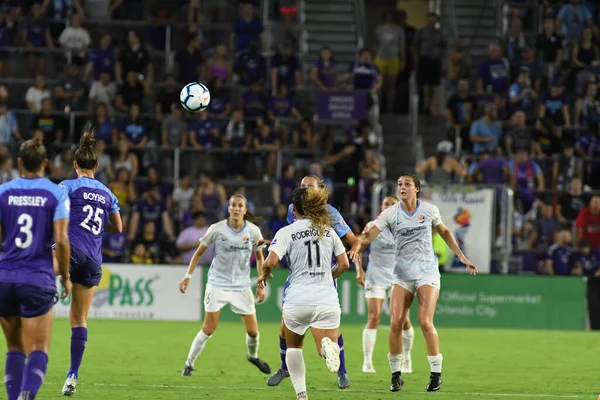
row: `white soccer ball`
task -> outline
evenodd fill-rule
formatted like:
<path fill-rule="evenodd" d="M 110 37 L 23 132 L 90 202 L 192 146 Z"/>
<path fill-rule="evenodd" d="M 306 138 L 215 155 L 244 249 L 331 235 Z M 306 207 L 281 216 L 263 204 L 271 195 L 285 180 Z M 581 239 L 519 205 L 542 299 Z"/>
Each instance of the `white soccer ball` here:
<path fill-rule="evenodd" d="M 180 101 L 183 107 L 188 111 L 193 113 L 200 112 L 206 109 L 210 102 L 211 97 L 210 92 L 206 86 L 201 83 L 193 82 L 186 85 L 182 90 L 180 94 Z"/>

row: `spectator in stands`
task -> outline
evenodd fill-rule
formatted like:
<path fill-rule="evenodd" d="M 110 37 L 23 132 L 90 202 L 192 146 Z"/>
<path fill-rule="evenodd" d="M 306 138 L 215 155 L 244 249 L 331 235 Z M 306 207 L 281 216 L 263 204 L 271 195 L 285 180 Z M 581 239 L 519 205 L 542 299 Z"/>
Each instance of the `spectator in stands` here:
<path fill-rule="evenodd" d="M 13 35 L 13 31 L 15 31 L 16 26 L 13 18 L 8 14 L 0 11 L 0 47 L 8 47 L 14 44 L 12 43 Z M 0 77 L 6 77 L 6 62 L 9 53 L 3 50 L 0 54 Z"/>
<path fill-rule="evenodd" d="M 547 118 L 536 120 L 534 142 L 532 143 L 533 149 L 533 154 L 537 157 L 552 157 L 557 153 L 561 151 L 561 139 L 562 135 L 558 127 Z"/>
<path fill-rule="evenodd" d="M 531 153 L 532 149 L 533 132 L 530 127 L 526 125 L 526 114 L 522 111 L 516 111 L 513 115 L 510 122 L 512 128 L 505 136 L 505 147 L 508 158 L 515 159 L 518 149 L 528 149 Z"/>
<path fill-rule="evenodd" d="M 0 146 L 7 146 L 11 149 L 16 150 L 16 145 L 20 144 L 22 138 L 16 117 L 12 112 L 8 110 L 8 106 L 6 101 L 0 100 Z"/>
<path fill-rule="evenodd" d="M 83 4 L 86 16 L 91 19 L 96 20 L 110 20 L 115 12 L 122 4 L 125 0 L 86 0 Z"/>
<path fill-rule="evenodd" d="M 378 67 L 383 77 L 383 84 L 385 89 L 383 93 L 387 98 L 386 106 L 388 110 L 388 114 L 392 112 L 393 102 L 395 98 L 396 80 L 403 66 L 402 63 L 406 62 L 406 53 L 404 31 L 397 23 L 395 12 L 386 12 L 383 16 L 382 24 L 377 27 L 375 34 L 378 47 L 375 59 L 375 63 Z"/>
<path fill-rule="evenodd" d="M 96 138 L 99 139 L 104 140 L 108 146 L 113 146 L 117 145 L 117 136 L 118 132 L 116 127 L 114 123 L 111 119 L 108 114 L 108 109 L 106 103 L 97 103 L 95 109 L 95 113 L 90 125 L 94 126 Z"/>
<path fill-rule="evenodd" d="M 257 127 L 257 132 L 255 132 L 253 139 L 253 147 L 256 149 L 262 151 L 256 159 L 259 172 L 259 176 L 263 175 L 263 180 L 267 180 L 271 177 L 275 176 L 276 158 L 276 152 L 281 149 L 281 137 L 272 128 L 270 124 L 266 123 L 260 118 Z"/>
<path fill-rule="evenodd" d="M 548 248 L 545 261 L 546 273 L 549 275 L 559 275 L 566 276 L 570 275 L 573 264 L 573 259 L 574 251 L 571 246 L 572 242 L 572 236 L 570 230 L 563 228 L 556 233 L 556 242 Z"/>
<path fill-rule="evenodd" d="M 160 238 L 156 234 L 156 223 L 152 221 L 148 221 L 143 224 L 142 233 L 136 237 L 134 247 L 139 243 L 143 244 L 147 252 L 147 256 L 150 257 L 155 264 L 164 262 L 163 257 L 161 250 L 161 242 Z"/>
<path fill-rule="evenodd" d="M 268 95 L 264 92 L 262 84 L 259 82 L 254 82 L 251 86 L 249 91 L 242 96 L 242 106 L 245 116 L 253 119 L 246 123 L 250 132 L 253 132 L 257 126 L 256 119 L 257 118 L 265 116 L 268 109 Z"/>
<path fill-rule="evenodd" d="M 58 114 L 53 113 L 52 101 L 48 98 L 43 100 L 41 110 L 33 119 L 32 126 L 33 130 L 38 129 L 44 131 L 44 145 L 48 151 L 50 156 L 54 155 L 58 144 L 62 143 L 64 136 L 64 130 L 66 127 L 66 120 Z"/>
<path fill-rule="evenodd" d="M 600 196 L 595 195 L 591 197 L 588 207 L 581 209 L 575 221 L 575 226 L 577 229 L 577 236 L 576 240 L 579 241 L 584 240 L 588 242 L 593 249 L 597 251 L 600 250 Z"/>
<path fill-rule="evenodd" d="M 104 34 L 99 41 L 99 46 L 91 50 L 89 54 L 89 61 L 87 65 L 84 79 L 86 79 L 92 74 L 94 80 L 99 80 L 102 73 L 107 72 L 110 74 L 111 80 L 115 78 L 115 54 L 111 46 L 112 44 L 112 38 L 110 34 Z"/>
<path fill-rule="evenodd" d="M 45 75 L 41 74 L 37 74 L 35 80 L 34 85 L 28 88 L 25 96 L 25 100 L 27 104 L 28 109 L 36 113 L 40 111 L 41 107 L 42 100 L 52 97 L 48 87 L 46 81 Z"/>
<path fill-rule="evenodd" d="M 469 166 L 468 172 L 469 182 L 480 182 L 489 185 L 504 185 L 512 182 L 512 175 L 507 160 L 502 155 L 497 152 L 486 152 L 479 153 L 477 161 L 473 163 Z"/>
<path fill-rule="evenodd" d="M 260 52 L 260 43 L 256 40 L 252 40 L 249 44 L 247 49 L 237 53 L 234 68 L 235 73 L 239 78 L 238 83 L 243 86 L 249 86 L 256 82 L 263 81 L 266 77 L 266 61 L 264 57 Z"/>
<path fill-rule="evenodd" d="M 54 49 L 54 45 L 47 22 L 44 17 L 42 7 L 39 3 L 34 3 L 31 9 L 30 15 L 26 17 L 23 23 L 22 39 L 25 46 L 31 51 L 28 55 L 28 63 L 30 76 L 33 77 L 37 74 L 45 72 L 45 53 L 32 51 L 35 48 L 39 49 L 44 48 Z"/>
<path fill-rule="evenodd" d="M 285 164 L 282 169 L 282 177 L 276 178 L 273 182 L 273 200 L 274 204 L 290 204 L 292 199 L 292 192 L 297 187 L 296 183 L 295 170 L 294 166 L 290 164 Z"/>
<path fill-rule="evenodd" d="M 97 180 L 101 182 L 106 185 L 110 184 L 114 177 L 114 172 L 112 168 L 112 161 L 110 157 L 106 152 L 106 142 L 96 136 L 96 140 L 95 149 L 97 154 L 98 162 L 98 168 L 94 174 Z"/>
<path fill-rule="evenodd" d="M 517 18 L 513 18 L 511 22 L 510 31 L 505 40 L 505 53 L 511 64 L 518 65 L 521 63 L 521 56 L 523 51 L 528 45 L 527 40 L 523 32 L 522 27 L 522 23 L 521 19 Z"/>
<path fill-rule="evenodd" d="M 210 149 L 216 145 L 220 139 L 217 124 L 205 111 L 197 114 L 195 118 L 190 121 L 188 129 L 188 140 L 192 148 L 196 150 L 206 150 Z M 213 161 L 213 157 L 205 151 L 191 153 L 192 158 L 191 167 L 191 172 L 192 176 L 197 176 L 201 173 L 212 173 L 214 168 Z"/>
<path fill-rule="evenodd" d="M 257 40 L 259 44 L 259 48 L 262 48 L 263 38 L 263 27 L 262 23 L 254 14 L 254 7 L 250 4 L 245 4 L 242 9 L 242 17 L 235 22 L 233 26 L 233 32 L 231 33 L 230 44 L 230 48 L 236 53 L 246 49 L 252 40 Z"/>
<path fill-rule="evenodd" d="M 115 66 L 115 74 L 118 82 L 122 82 L 129 72 L 133 71 L 140 81 L 143 81 L 147 93 L 151 93 L 151 85 L 153 81 L 153 67 L 150 54 L 146 48 L 142 44 L 139 36 L 134 30 L 129 30 L 127 38 L 127 45 L 121 51 L 117 59 Z"/>
<path fill-rule="evenodd" d="M 285 83 L 278 87 L 277 94 L 271 97 L 269 103 L 269 121 L 274 121 L 277 129 L 282 139 L 283 146 L 285 147 L 288 142 L 288 135 L 291 129 L 291 123 L 289 123 L 289 119 L 294 118 L 298 121 L 302 121 L 302 117 L 295 105 L 294 97 L 288 92 L 288 87 Z"/>
<path fill-rule="evenodd" d="M 124 259 L 127 251 L 127 247 L 126 236 L 124 233 L 113 233 L 108 230 L 105 230 L 103 236 L 102 245 L 103 263 L 120 263 L 125 261 Z"/>
<path fill-rule="evenodd" d="M 68 112 L 72 110 L 80 111 L 87 110 L 87 107 L 85 99 L 85 93 L 87 86 L 80 76 L 80 68 L 75 64 L 67 64 L 64 78 L 59 79 L 54 89 L 54 94 L 57 109 L 64 110 Z"/>
<path fill-rule="evenodd" d="M 369 109 L 376 104 L 376 95 L 380 92 L 383 81 L 379 69 L 372 61 L 372 54 L 370 50 L 366 48 L 362 48 L 359 54 L 359 60 L 350 65 L 346 78 L 346 83 L 349 87 L 349 89 L 365 91 L 369 91 L 369 95 L 367 97 L 367 102 Z"/>
<path fill-rule="evenodd" d="M 166 202 L 160 196 L 160 190 L 158 186 L 154 186 L 145 191 L 134 207 L 129 228 L 128 240 L 133 241 L 138 234 L 142 232 L 142 228 L 149 222 L 153 222 L 156 228 L 156 237 L 159 238 L 165 237 L 172 242 L 175 242 L 174 232 L 170 216 L 167 209 Z"/>
<path fill-rule="evenodd" d="M 183 148 L 187 147 L 187 140 L 188 124 L 183 118 L 183 112 L 180 103 L 173 103 L 171 107 L 171 113 L 162 120 L 161 127 L 161 145 L 167 148 L 172 148 L 176 147 Z"/>
<path fill-rule="evenodd" d="M 68 60 L 79 65 L 84 65 L 87 58 L 87 52 L 92 43 L 89 33 L 85 28 L 81 26 L 81 17 L 77 14 L 73 14 L 70 19 L 71 19 L 70 26 L 66 26 L 58 38 L 58 42 L 62 48 L 70 52 L 66 55 Z"/>
<path fill-rule="evenodd" d="M 72 178 L 74 174 L 73 165 L 74 158 L 73 157 L 73 149 L 69 147 L 65 148 L 54 157 L 53 162 L 49 166 L 51 173 L 50 175 L 52 180 L 58 181 L 70 178 Z"/>
<path fill-rule="evenodd" d="M 223 185 L 216 183 L 212 177 L 204 173 L 200 175 L 200 184 L 198 188 L 197 194 L 200 198 L 202 210 L 207 213 L 218 215 L 226 203 L 227 201 L 227 196 Z"/>
<path fill-rule="evenodd" d="M 179 186 L 175 188 L 172 194 L 173 203 L 181 215 L 186 212 L 190 210 L 192 200 L 195 194 L 195 189 L 192 185 L 191 181 L 191 177 L 189 174 L 185 173 L 179 182 Z"/>
<path fill-rule="evenodd" d="M 557 69 L 562 61 L 563 57 L 563 51 L 562 38 L 556 29 L 555 18 L 545 18 L 543 32 L 537 37 L 536 44 L 536 48 L 539 59 L 546 64 L 554 64 L 554 68 Z"/>
<path fill-rule="evenodd" d="M 586 127 L 592 120 L 600 120 L 600 102 L 597 97 L 598 91 L 598 87 L 596 82 L 588 82 L 585 87 L 583 96 L 577 99 L 574 109 L 573 125 Z"/>
<path fill-rule="evenodd" d="M 105 71 L 100 74 L 100 80 L 94 81 L 90 87 L 89 96 L 89 105 L 88 103 L 89 112 L 92 113 L 92 111 L 96 105 L 101 103 L 109 107 L 108 111 L 112 114 L 114 110 L 112 106 L 116 100 L 117 92 L 117 86 L 115 82 L 111 80 L 110 73 Z M 125 106 L 125 101 L 129 102 L 133 100 L 130 97 L 129 90 L 121 90 L 120 95 L 120 105 Z M 124 100 L 126 95 L 128 100 Z"/>
<path fill-rule="evenodd" d="M 510 80 L 510 65 L 507 59 L 502 56 L 501 47 L 497 44 L 493 44 L 489 46 L 488 59 L 484 61 L 479 65 L 478 72 L 477 87 L 476 89 L 478 94 L 489 93 L 502 94 L 507 92 Z"/>
<path fill-rule="evenodd" d="M 444 52 L 447 47 L 446 41 L 441 30 L 437 26 L 439 22 L 439 17 L 434 13 L 428 13 L 426 26 L 418 30 L 414 39 L 413 46 L 413 51 L 415 59 L 415 69 L 417 72 L 417 82 L 419 86 L 419 90 L 423 98 L 422 109 L 424 113 L 429 114 L 438 111 L 432 108 L 436 103 L 436 92 L 441 82 L 442 72 L 442 63 Z"/>
<path fill-rule="evenodd" d="M 533 192 L 537 190 L 542 191 L 544 190 L 545 184 L 543 171 L 537 162 L 532 160 L 529 157 L 528 150 L 526 147 L 517 149 L 516 158 L 509 161 L 509 167 L 513 176 L 513 183 L 516 189 L 523 191 L 528 191 Z"/>
<path fill-rule="evenodd" d="M 537 93 L 532 84 L 530 77 L 530 72 L 528 67 L 521 67 L 517 78 L 516 82 L 511 85 L 509 91 L 509 99 L 510 107 L 513 112 L 518 111 L 522 112 L 530 120 L 534 119 L 534 114 L 537 102 Z"/>
<path fill-rule="evenodd" d="M 177 15 L 176 10 L 178 6 L 177 2 L 160 0 L 155 0 L 150 3 L 150 6 L 148 12 L 149 19 L 152 23 L 149 28 L 150 43 L 153 49 L 163 51 L 166 47 L 166 39 L 167 25 L 176 22 Z"/>
<path fill-rule="evenodd" d="M 178 51 L 174 59 L 175 63 L 173 71 L 177 71 L 177 76 L 180 82 L 184 84 L 197 81 L 202 81 L 204 73 L 204 58 L 201 49 L 201 41 L 197 34 L 188 34 L 186 47 Z"/>
<path fill-rule="evenodd" d="M 581 34 L 584 28 L 593 26 L 592 16 L 586 7 L 582 4 L 583 0 L 571 0 L 570 4 L 566 4 L 561 7 L 558 13 L 557 18 L 558 26 L 564 36 L 570 41 L 575 41 Z"/>
<path fill-rule="evenodd" d="M 539 114 L 538 116 L 540 119 L 547 118 L 555 125 L 560 128 L 564 127 L 569 128 L 571 125 L 571 120 L 568 102 L 564 92 L 564 88 L 561 83 L 560 78 L 556 78 L 552 81 L 550 91 L 541 96 L 539 107 Z"/>
<path fill-rule="evenodd" d="M 139 76 L 133 71 L 129 71 L 126 76 L 126 81 L 121 84 L 118 93 L 115 98 L 115 106 L 118 111 L 123 112 L 129 112 L 130 108 L 135 104 L 139 109 L 142 105 L 145 97 L 145 89 L 143 83 L 139 80 Z"/>
<path fill-rule="evenodd" d="M 554 216 L 554 211 L 551 204 L 542 204 L 540 207 L 540 214 L 536 220 L 532 231 L 529 237 L 529 249 L 546 249 L 554 243 L 554 237 L 555 233 L 559 227 L 559 222 Z"/>
<path fill-rule="evenodd" d="M 162 121 L 165 115 L 170 114 L 174 103 L 179 103 L 180 88 L 174 76 L 169 74 L 165 76 L 164 85 L 160 92 L 157 95 L 155 101 L 155 113 L 157 121 Z"/>
<path fill-rule="evenodd" d="M 80 0 L 44 0 L 42 3 L 42 12 L 48 15 L 50 19 L 64 20 L 77 13 L 83 19 L 84 11 Z"/>
<path fill-rule="evenodd" d="M 358 180 L 360 169 L 364 162 L 366 157 L 366 150 L 363 145 L 357 144 L 351 140 L 347 140 L 342 142 L 336 142 L 333 147 L 330 155 L 325 158 L 325 163 L 332 166 L 334 174 L 332 179 L 336 183 L 342 183 L 343 185 L 334 186 L 333 203 L 339 205 L 344 204 L 347 189 L 345 184 L 350 180 Z"/>
<path fill-rule="evenodd" d="M 455 141 L 457 130 L 461 141 L 461 150 L 471 151 L 472 147 L 469 135 L 471 125 L 473 121 L 477 107 L 477 101 L 475 97 L 470 94 L 468 79 L 460 79 L 457 84 L 457 91 L 449 98 L 446 108 L 446 119 L 451 129 L 450 136 Z"/>
<path fill-rule="evenodd" d="M 209 85 L 211 92 L 211 98 L 207 111 L 210 117 L 218 121 L 219 130 L 226 125 L 226 119 L 230 116 L 232 108 L 230 91 L 224 86 L 224 81 L 217 77 L 211 79 Z"/>
<path fill-rule="evenodd" d="M 473 145 L 473 152 L 476 154 L 486 151 L 492 151 L 497 147 L 502 134 L 502 128 L 501 124 L 497 119 L 496 105 L 492 104 L 486 104 L 485 106 L 484 115 L 472 124 L 469 132 L 470 140 Z"/>
<path fill-rule="evenodd" d="M 13 166 L 13 161 L 11 155 L 2 155 L 0 158 L 0 184 L 3 184 L 20 177 L 19 171 L 16 170 Z"/>
<path fill-rule="evenodd" d="M 568 192 L 562 193 L 559 197 L 555 208 L 555 212 L 558 219 L 562 224 L 566 225 L 575 221 L 580 211 L 585 208 L 589 201 L 589 196 L 583 193 L 582 186 L 583 188 L 582 182 L 580 178 L 573 178 L 570 183 Z"/>
<path fill-rule="evenodd" d="M 451 89 L 455 88 L 459 80 L 469 79 L 471 75 L 471 59 L 469 50 L 467 48 L 464 38 L 458 37 L 455 41 L 454 45 L 448 54 L 447 61 L 447 76 Z"/>
<path fill-rule="evenodd" d="M 227 174 L 231 176 L 245 176 L 248 156 L 246 152 L 252 145 L 252 134 L 247 128 L 243 118 L 243 112 L 240 108 L 233 111 L 231 120 L 226 125 L 224 139 L 224 147 L 232 150 L 227 155 Z"/>
<path fill-rule="evenodd" d="M 287 221 L 288 203 L 276 203 L 275 211 L 273 216 L 267 221 L 267 227 L 266 237 L 272 237 L 282 228 L 288 225 Z"/>
<path fill-rule="evenodd" d="M 294 154 L 294 161 L 296 168 L 303 170 L 303 171 L 309 168 L 315 153 L 318 151 L 319 136 L 309 120 L 303 118 L 300 123 L 299 129 L 295 130 L 293 134 L 293 149 L 298 152 Z"/>
<path fill-rule="evenodd" d="M 536 59 L 536 55 L 534 47 L 527 46 L 522 52 L 520 64 L 515 67 L 511 73 L 511 77 L 512 76 L 518 75 L 518 71 L 522 69 L 527 68 L 529 72 L 529 76 L 531 83 L 531 87 L 538 93 L 541 87 L 542 79 L 545 76 L 544 71 L 545 67 L 540 60 Z"/>
<path fill-rule="evenodd" d="M 311 74 L 311 79 L 319 89 L 326 91 L 335 89 L 338 81 L 337 70 L 337 66 L 333 57 L 333 53 L 330 47 L 324 46 L 320 49 L 319 58 L 312 67 Z"/>
<path fill-rule="evenodd" d="M 109 187 L 119 202 L 122 212 L 125 207 L 124 214 L 127 222 L 131 210 L 130 205 L 134 203 L 137 199 L 137 197 L 133 183 L 133 179 L 129 171 L 125 167 L 116 168 L 115 179 L 110 183 Z M 118 165 L 117 163 L 113 164 L 113 168 Z"/>
<path fill-rule="evenodd" d="M 280 51 L 279 51 L 271 58 L 271 85 L 274 91 L 281 85 L 286 85 L 291 89 L 303 87 L 302 74 L 302 68 L 301 63 L 297 55 L 294 54 L 290 43 L 284 43 Z"/>
<path fill-rule="evenodd" d="M 232 79 L 232 75 L 233 71 L 232 64 L 231 59 L 230 61 L 227 48 L 225 44 L 220 44 L 216 46 L 216 47 L 214 56 L 209 59 L 207 63 L 206 74 L 208 79 L 212 79 L 216 78 L 220 79 L 223 83 L 230 83 Z"/>
<path fill-rule="evenodd" d="M 121 138 L 126 140 L 131 148 L 136 149 L 140 149 L 145 146 L 149 139 L 149 134 L 147 126 L 140 114 L 140 108 L 138 104 L 133 104 L 129 107 L 128 116 L 121 121 L 120 134 Z"/>
<path fill-rule="evenodd" d="M 436 149 L 436 154 L 427 158 L 423 164 L 416 166 L 416 173 L 425 175 L 426 180 L 428 184 L 440 185 L 458 182 L 459 179 L 466 176 L 466 169 L 454 158 L 450 155 L 453 147 L 451 142 L 445 140 L 438 143 Z"/>
<path fill-rule="evenodd" d="M 562 151 L 560 155 L 555 156 L 555 160 L 553 164 L 552 177 L 552 188 L 555 188 L 559 190 L 565 190 L 572 185 L 571 184 L 574 179 L 579 179 L 579 183 L 581 186 L 581 179 L 583 176 L 583 160 L 577 157 L 576 158 L 573 142 L 563 142 L 562 146 Z"/>
<path fill-rule="evenodd" d="M 21 15 L 21 7 L 20 0 L 9 0 L 2 3 L 0 12 L 1 11 L 5 16 L 8 19 L 12 22 L 18 20 Z"/>
<path fill-rule="evenodd" d="M 600 60 L 600 54 L 597 46 L 594 42 L 593 32 L 591 27 L 585 27 L 582 31 L 578 41 L 573 47 L 572 56 L 572 61 L 574 66 L 580 68 L 588 68 L 597 65 Z"/>
<path fill-rule="evenodd" d="M 153 264 L 153 260 L 143 243 L 135 243 L 132 247 L 132 253 L 130 257 L 130 262 L 133 264 Z"/>
<path fill-rule="evenodd" d="M 200 239 L 206 234 L 209 225 L 206 219 L 205 213 L 201 212 L 195 212 L 192 216 L 194 224 L 184 229 L 179 235 L 176 242 L 177 250 L 182 254 L 181 262 L 188 265 L 198 246 L 199 237 Z M 212 246 L 200 257 L 199 265 L 210 265 L 211 262 L 214 255 L 214 246 Z"/>
<path fill-rule="evenodd" d="M 572 274 L 578 276 L 585 276 L 589 278 L 600 278 L 600 258 L 597 252 L 593 251 L 588 242 L 582 240 L 578 244 L 578 248 L 573 257 L 574 267 L 572 270 Z M 588 294 L 589 296 L 589 289 Z"/>

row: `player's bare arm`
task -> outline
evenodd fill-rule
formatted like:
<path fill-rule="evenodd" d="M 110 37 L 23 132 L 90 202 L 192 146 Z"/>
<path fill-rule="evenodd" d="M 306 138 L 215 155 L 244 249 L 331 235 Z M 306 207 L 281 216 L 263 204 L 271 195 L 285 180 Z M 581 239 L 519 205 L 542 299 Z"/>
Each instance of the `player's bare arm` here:
<path fill-rule="evenodd" d="M 356 263 L 360 259 L 362 252 L 381 232 L 375 225 L 367 231 L 361 234 L 357 238 L 357 242 L 353 246 L 349 253 L 349 256 L 352 261 Z"/>
<path fill-rule="evenodd" d="M 467 271 L 472 275 L 476 275 L 478 271 L 471 261 L 464 255 L 452 233 L 443 222 L 439 222 L 441 223 L 435 227 L 438 232 L 445 242 L 450 248 L 459 258 L 462 263 L 465 264 Z"/>

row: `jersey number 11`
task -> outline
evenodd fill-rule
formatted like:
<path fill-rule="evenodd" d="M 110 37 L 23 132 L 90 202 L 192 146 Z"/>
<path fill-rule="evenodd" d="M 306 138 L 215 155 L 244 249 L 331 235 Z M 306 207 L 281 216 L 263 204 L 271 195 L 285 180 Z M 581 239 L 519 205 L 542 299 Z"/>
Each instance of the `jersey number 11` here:
<path fill-rule="evenodd" d="M 316 249 L 316 267 L 319 268 L 321 267 L 320 262 L 320 249 L 318 240 L 311 241 L 309 241 L 305 242 L 305 246 L 307 246 L 308 256 L 308 267 L 311 268 L 313 267 L 312 252 L 312 247 L 313 243 Z"/>

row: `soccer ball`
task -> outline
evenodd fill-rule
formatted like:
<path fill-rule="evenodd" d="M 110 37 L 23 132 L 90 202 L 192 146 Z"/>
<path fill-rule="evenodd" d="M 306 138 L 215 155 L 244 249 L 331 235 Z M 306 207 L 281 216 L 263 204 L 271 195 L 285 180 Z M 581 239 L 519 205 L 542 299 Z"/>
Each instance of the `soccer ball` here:
<path fill-rule="evenodd" d="M 193 82 L 186 85 L 182 90 L 180 94 L 180 101 L 184 109 L 188 111 L 193 113 L 200 112 L 206 109 L 210 102 L 211 97 L 210 92 L 206 86 L 201 83 Z"/>

